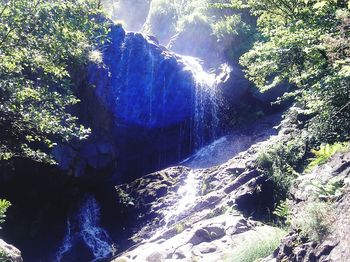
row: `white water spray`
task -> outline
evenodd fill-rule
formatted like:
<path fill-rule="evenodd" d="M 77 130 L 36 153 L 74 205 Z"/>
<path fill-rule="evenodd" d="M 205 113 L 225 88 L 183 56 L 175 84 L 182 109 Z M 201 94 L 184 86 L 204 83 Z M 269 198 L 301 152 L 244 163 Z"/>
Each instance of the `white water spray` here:
<path fill-rule="evenodd" d="M 181 185 L 177 192 L 178 198 L 178 199 L 177 203 L 168 210 L 164 218 L 165 224 L 165 226 L 168 226 L 170 222 L 175 220 L 175 221 L 188 210 L 190 209 L 195 201 L 196 197 L 198 196 L 199 184 L 198 174 L 195 170 L 191 170 L 188 174 L 188 175 L 182 186 Z"/>
<path fill-rule="evenodd" d="M 192 73 L 195 83 L 194 113 L 193 123 L 194 125 L 195 146 L 197 149 L 202 147 L 206 141 L 215 139 L 217 135 L 217 131 L 219 123 L 218 114 L 218 95 L 215 74 L 209 73 L 204 70 L 200 62 L 200 60 L 194 57 L 186 56 L 182 56 L 182 59 L 187 69 Z"/>
<path fill-rule="evenodd" d="M 100 259 L 107 258 L 111 255 L 112 251 L 112 240 L 104 229 L 99 226 L 100 214 L 100 208 L 95 198 L 90 196 L 85 199 L 78 212 L 75 216 L 68 218 L 67 225 L 67 232 L 62 244 L 58 251 L 56 255 L 56 262 L 65 262 L 64 257 L 70 252 L 74 249 L 74 245 L 81 240 L 91 252 L 94 258 L 92 262 Z"/>

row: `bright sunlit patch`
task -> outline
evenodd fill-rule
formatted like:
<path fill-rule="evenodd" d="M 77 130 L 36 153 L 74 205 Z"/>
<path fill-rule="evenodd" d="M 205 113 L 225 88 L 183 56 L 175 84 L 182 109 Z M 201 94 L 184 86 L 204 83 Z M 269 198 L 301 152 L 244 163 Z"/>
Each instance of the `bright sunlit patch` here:
<path fill-rule="evenodd" d="M 215 74 L 209 73 L 204 70 L 198 58 L 189 56 L 182 56 L 182 59 L 185 65 L 187 70 L 191 71 L 196 81 L 196 82 L 209 89 L 214 88 L 215 86 L 216 81 Z"/>
<path fill-rule="evenodd" d="M 198 194 L 199 184 L 199 180 L 197 176 L 197 172 L 192 170 L 188 173 L 188 175 L 182 186 L 178 189 L 177 194 L 179 197 L 179 199 L 175 206 L 172 209 L 168 210 L 166 215 L 164 219 L 167 226 L 170 221 L 175 219 L 188 210 L 195 202 L 195 200 Z"/>
<path fill-rule="evenodd" d="M 101 51 L 97 50 L 91 50 L 88 55 L 89 60 L 94 63 L 97 64 L 102 64 L 103 62 L 103 55 Z"/>

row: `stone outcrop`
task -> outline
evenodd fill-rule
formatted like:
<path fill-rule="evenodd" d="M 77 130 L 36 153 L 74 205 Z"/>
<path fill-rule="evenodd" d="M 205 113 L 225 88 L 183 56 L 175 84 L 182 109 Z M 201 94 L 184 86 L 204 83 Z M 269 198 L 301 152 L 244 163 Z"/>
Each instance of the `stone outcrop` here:
<path fill-rule="evenodd" d="M 249 213 L 248 217 L 246 213 L 254 209 L 269 208 L 271 197 L 265 186 L 268 181 L 255 167 L 258 153 L 278 141 L 288 141 L 292 133 L 286 134 L 282 132 L 278 135 L 269 129 L 262 129 L 256 128 L 255 132 L 251 130 L 248 149 L 233 153 L 232 158 L 217 166 L 204 169 L 191 169 L 187 167 L 173 167 L 138 179 L 131 183 L 117 186 L 118 200 L 130 209 L 129 213 L 124 218 L 129 221 L 133 219 L 134 231 L 131 238 L 133 245 L 127 250 L 118 256 L 127 258 L 131 261 L 222 261 L 230 255 L 236 243 L 243 242 L 251 230 L 259 232 L 267 227 L 267 230 L 273 230 L 263 224 L 251 218 L 259 214 Z M 246 200 L 252 205 L 240 204 Z M 201 162 L 198 155 L 193 161 Z M 188 192 L 184 187 L 190 186 Z M 191 194 L 194 189 L 198 193 Z M 117 256 L 115 261 L 119 261 Z"/>
<path fill-rule="evenodd" d="M 116 180 L 129 180 L 162 168 L 167 165 L 177 162 L 189 155 L 195 146 L 195 135 L 202 136 L 201 131 L 196 130 L 198 123 L 206 127 L 209 120 L 206 115 L 211 113 L 211 108 L 210 96 L 208 87 L 201 88 L 202 83 L 196 77 L 194 70 L 198 70 L 199 65 L 195 60 L 191 60 L 197 68 L 186 59 L 171 52 L 159 44 L 155 38 L 143 36 L 141 33 L 125 32 L 121 26 L 112 25 L 110 35 L 110 40 L 103 49 L 103 63 L 90 65 L 86 76 L 78 95 L 81 101 L 77 114 L 84 125 L 92 129 L 92 133 L 87 141 L 70 145 L 61 145 L 55 148 L 53 152 L 61 167 L 71 171 L 76 176 L 96 174 L 111 172 Z M 203 134 L 203 142 L 208 138 L 208 134 Z M 197 102 L 201 98 L 201 105 Z"/>
<path fill-rule="evenodd" d="M 17 248 L 12 245 L 8 244 L 4 241 L 1 238 L 0 241 L 0 259 L 1 261 L 18 262 L 23 262 L 23 260 L 21 256 L 21 252 Z"/>
<path fill-rule="evenodd" d="M 342 152 L 335 155 L 326 163 L 317 167 L 310 173 L 304 174 L 294 182 L 294 186 L 291 191 L 292 201 L 290 204 L 292 216 L 291 222 L 294 229 L 287 237 L 283 239 L 281 244 L 274 253 L 270 261 L 291 261 L 295 262 L 318 261 L 330 262 L 347 261 L 350 255 L 348 247 L 350 243 L 350 221 L 348 213 L 350 206 L 350 152 Z M 307 206 L 314 205 L 316 200 L 329 204 L 330 210 L 324 210 L 320 209 L 315 212 L 326 215 L 320 215 L 320 219 L 330 219 L 326 229 L 322 231 L 322 238 L 316 241 L 311 239 L 298 229 L 298 219 L 309 215 L 304 211 Z M 329 190 L 330 186 L 335 181 L 339 181 L 337 190 Z M 318 221 L 320 224 L 317 230 L 322 230 L 322 221 Z"/>
<path fill-rule="evenodd" d="M 179 162 L 189 156 L 194 151 L 213 139 L 226 122 L 221 120 L 231 113 L 234 107 L 246 100 L 252 99 L 256 100 L 250 90 L 251 84 L 245 78 L 240 66 L 222 66 L 212 74 L 207 74 L 198 60 L 193 57 L 180 56 L 161 45 L 156 38 L 133 32 L 127 32 L 119 25 L 112 25 L 108 41 L 102 49 L 102 62 L 89 65 L 87 72 L 81 72 L 77 77 L 82 86 L 77 92 L 81 102 L 75 110 L 82 124 L 91 128 L 92 132 L 88 140 L 67 145 L 61 144 L 54 148 L 53 153 L 61 168 L 78 177 L 111 174 L 115 182 L 126 182 L 151 172 Z M 191 52 L 187 54 L 197 55 L 203 58 L 201 54 Z M 212 61 L 215 59 L 204 57 L 204 59 Z M 208 45 L 206 49 L 213 49 Z"/>

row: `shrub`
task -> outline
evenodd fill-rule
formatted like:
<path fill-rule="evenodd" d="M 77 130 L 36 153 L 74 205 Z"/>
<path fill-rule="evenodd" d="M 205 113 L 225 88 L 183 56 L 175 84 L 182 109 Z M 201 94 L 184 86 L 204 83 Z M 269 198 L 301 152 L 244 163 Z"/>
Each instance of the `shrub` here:
<path fill-rule="evenodd" d="M 294 226 L 300 229 L 302 234 L 309 237 L 310 239 L 315 241 L 320 242 L 325 238 L 330 231 L 330 229 L 333 219 L 330 204 L 324 202 L 316 201 L 312 201 L 305 206 L 301 216 L 296 219 L 294 223 Z"/>
<path fill-rule="evenodd" d="M 233 251 L 230 255 L 228 261 L 235 262 L 253 262 L 259 259 L 265 258 L 271 254 L 276 249 L 279 244 L 282 237 L 286 235 L 286 231 L 279 228 L 264 226 L 266 227 L 259 228 L 255 231 L 249 231 L 246 235 L 243 240 L 239 238 L 239 244 L 237 241 L 237 246 L 235 246 Z"/>
<path fill-rule="evenodd" d="M 344 192 L 344 179 L 342 178 L 336 177 L 332 177 L 326 184 L 322 184 L 321 182 L 317 180 L 312 182 L 313 191 L 315 195 L 316 199 L 318 199 L 326 201 L 334 201 L 342 196 Z"/>
<path fill-rule="evenodd" d="M 264 173 L 271 180 L 273 184 L 274 195 L 274 199 L 275 203 L 279 203 L 282 200 L 286 199 L 290 186 L 292 182 L 299 174 L 298 172 L 303 163 L 306 150 L 306 139 L 302 137 L 296 137 L 292 140 L 287 142 L 283 142 L 279 143 L 262 153 L 258 157 L 258 169 Z"/>
<path fill-rule="evenodd" d="M 152 2 L 150 8 L 149 14 L 145 25 L 144 26 L 143 31 L 148 34 L 152 34 L 159 38 L 161 42 L 165 43 L 169 41 L 171 36 L 175 34 L 176 28 L 177 15 L 177 11 L 174 0 L 157 0 Z"/>

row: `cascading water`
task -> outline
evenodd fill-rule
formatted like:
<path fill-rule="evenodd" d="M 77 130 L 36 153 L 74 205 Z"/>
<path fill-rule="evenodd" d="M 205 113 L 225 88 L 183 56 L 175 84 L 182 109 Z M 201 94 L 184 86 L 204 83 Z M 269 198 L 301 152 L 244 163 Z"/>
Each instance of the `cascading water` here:
<path fill-rule="evenodd" d="M 75 254 L 74 254 L 76 246 L 82 246 L 91 254 L 87 254 L 85 261 L 97 261 L 111 256 L 113 251 L 113 242 L 106 231 L 99 226 L 100 214 L 100 208 L 95 198 L 88 196 L 84 201 L 76 215 L 67 219 L 67 232 L 61 246 L 56 254 L 56 262 L 74 261 Z M 81 253 L 76 256 L 80 259 L 85 256 Z"/>
<path fill-rule="evenodd" d="M 182 217 L 186 212 L 192 205 L 194 201 L 198 194 L 199 186 L 198 172 L 195 170 L 191 170 L 188 175 L 182 186 L 178 189 L 177 194 L 179 198 L 173 207 L 166 212 L 164 219 L 166 227 L 171 224 L 176 223 L 177 221 L 182 219 Z"/>
<path fill-rule="evenodd" d="M 194 140 L 195 148 L 198 149 L 204 146 L 205 142 L 214 140 L 217 136 L 217 132 L 219 123 L 218 114 L 218 109 L 219 103 L 215 74 L 212 74 L 205 71 L 197 58 L 188 56 L 182 56 L 182 59 L 185 65 L 187 70 L 191 71 L 195 82 L 194 105 L 193 125 L 194 127 L 193 134 L 194 132 Z"/>

